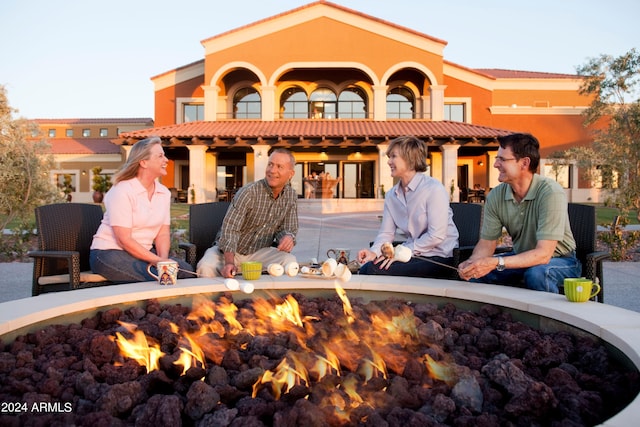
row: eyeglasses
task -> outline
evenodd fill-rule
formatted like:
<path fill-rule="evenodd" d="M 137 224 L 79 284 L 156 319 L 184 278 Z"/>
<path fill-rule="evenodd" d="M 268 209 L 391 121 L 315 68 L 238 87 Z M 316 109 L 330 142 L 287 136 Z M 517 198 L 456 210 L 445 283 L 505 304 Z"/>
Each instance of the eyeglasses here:
<path fill-rule="evenodd" d="M 507 161 L 516 160 L 516 161 L 519 159 L 513 158 L 506 158 L 499 156 L 498 156 L 494 159 L 498 162 L 503 163 Z"/>

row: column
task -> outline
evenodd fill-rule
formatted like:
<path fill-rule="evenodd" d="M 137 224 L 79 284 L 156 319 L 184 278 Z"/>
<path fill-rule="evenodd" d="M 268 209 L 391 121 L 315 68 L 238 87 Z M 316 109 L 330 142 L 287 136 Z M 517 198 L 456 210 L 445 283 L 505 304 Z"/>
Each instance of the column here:
<path fill-rule="evenodd" d="M 431 177 L 438 180 L 444 185 L 443 178 L 443 159 L 442 152 L 432 151 L 430 146 L 430 160 L 431 158 L 430 171 Z"/>
<path fill-rule="evenodd" d="M 386 99 L 388 86 L 384 85 L 384 86 L 372 86 L 373 92 L 373 119 L 376 121 L 382 121 L 386 120 Z"/>
<path fill-rule="evenodd" d="M 457 153 L 460 147 L 458 144 L 447 144 L 440 146 L 443 156 L 443 184 L 450 195 L 450 200 L 453 202 L 460 202 L 457 177 L 457 162 L 458 158 Z"/>
<path fill-rule="evenodd" d="M 431 97 L 426 95 L 419 98 L 421 102 L 420 107 L 420 111 L 416 112 L 416 118 L 424 119 L 428 119 L 431 118 Z"/>
<path fill-rule="evenodd" d="M 265 173 L 268 162 L 269 153 L 270 145 L 266 144 L 257 144 L 252 146 L 254 153 L 254 181 L 260 180 L 265 177 Z"/>
<path fill-rule="evenodd" d="M 275 120 L 276 114 L 276 103 L 275 94 L 276 86 L 262 86 L 261 99 L 261 120 L 271 122 Z"/>
<path fill-rule="evenodd" d="M 487 169 L 488 171 L 488 184 L 489 188 L 486 189 L 486 193 L 488 193 L 489 189 L 495 187 L 501 183 L 498 180 L 499 172 L 494 166 L 497 155 L 497 151 L 490 151 L 487 153 L 488 157 Z"/>
<path fill-rule="evenodd" d="M 434 85 L 429 88 L 430 93 L 431 105 L 431 120 L 436 121 L 440 121 L 444 120 L 444 92 L 447 86 L 445 85 Z"/>
<path fill-rule="evenodd" d="M 189 203 L 194 203 L 192 192 L 194 189 L 195 199 L 195 203 L 201 203 L 205 201 L 206 182 L 206 152 L 208 147 L 204 145 L 192 145 L 187 146 L 189 153 L 189 174 L 190 186 L 188 190 L 188 197 Z"/>
<path fill-rule="evenodd" d="M 202 87 L 204 91 L 204 121 L 216 121 L 217 117 L 218 109 L 218 98 L 219 88 L 216 86 L 203 86 Z"/>
<path fill-rule="evenodd" d="M 394 184 L 393 179 L 390 174 L 390 171 L 387 163 L 388 159 L 386 153 L 388 149 L 389 145 L 387 144 L 377 144 L 378 154 L 378 193 L 375 198 L 382 197 L 382 193 L 381 191 L 383 187 L 385 192 L 390 191 Z"/>

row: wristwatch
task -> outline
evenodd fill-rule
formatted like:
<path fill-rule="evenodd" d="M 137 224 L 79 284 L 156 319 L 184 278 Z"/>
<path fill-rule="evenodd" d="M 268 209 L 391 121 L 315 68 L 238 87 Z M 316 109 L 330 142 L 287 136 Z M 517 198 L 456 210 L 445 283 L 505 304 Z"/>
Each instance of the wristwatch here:
<path fill-rule="evenodd" d="M 499 256 L 498 259 L 498 263 L 496 267 L 496 270 L 499 271 L 504 271 L 505 269 L 505 265 L 504 258 L 501 256 Z"/>

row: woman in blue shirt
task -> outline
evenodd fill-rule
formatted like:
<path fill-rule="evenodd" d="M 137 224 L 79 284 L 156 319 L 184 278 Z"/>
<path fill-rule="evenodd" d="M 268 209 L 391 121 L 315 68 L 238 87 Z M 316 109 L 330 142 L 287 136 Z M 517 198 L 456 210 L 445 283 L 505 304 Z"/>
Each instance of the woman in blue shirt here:
<path fill-rule="evenodd" d="M 453 265 L 453 251 L 458 245 L 458 231 L 453 221 L 453 214 L 449 204 L 449 195 L 441 182 L 425 174 L 427 154 L 427 146 L 423 141 L 411 136 L 403 136 L 391 141 L 386 153 L 392 177 L 398 180 L 397 184 L 386 193 L 382 223 L 378 234 L 371 248 L 359 250 L 358 261 L 365 264 L 360 268 L 359 274 L 370 274 L 444 278 L 451 275 L 450 269 L 421 258 L 427 258 L 439 263 Z M 403 245 L 410 249 L 413 256 L 408 262 L 390 262 L 381 252 L 382 244 L 393 242 L 397 231 L 402 232 L 407 238 Z"/>

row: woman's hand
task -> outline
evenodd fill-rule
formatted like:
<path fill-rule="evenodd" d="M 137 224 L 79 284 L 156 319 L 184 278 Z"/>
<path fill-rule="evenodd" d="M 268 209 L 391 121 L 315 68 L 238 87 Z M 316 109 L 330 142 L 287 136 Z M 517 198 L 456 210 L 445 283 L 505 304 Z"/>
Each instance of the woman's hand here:
<path fill-rule="evenodd" d="M 370 250 L 366 249 L 363 249 L 358 252 L 357 259 L 357 261 L 361 264 L 363 264 L 369 261 L 372 261 L 376 259 L 376 254 Z"/>

